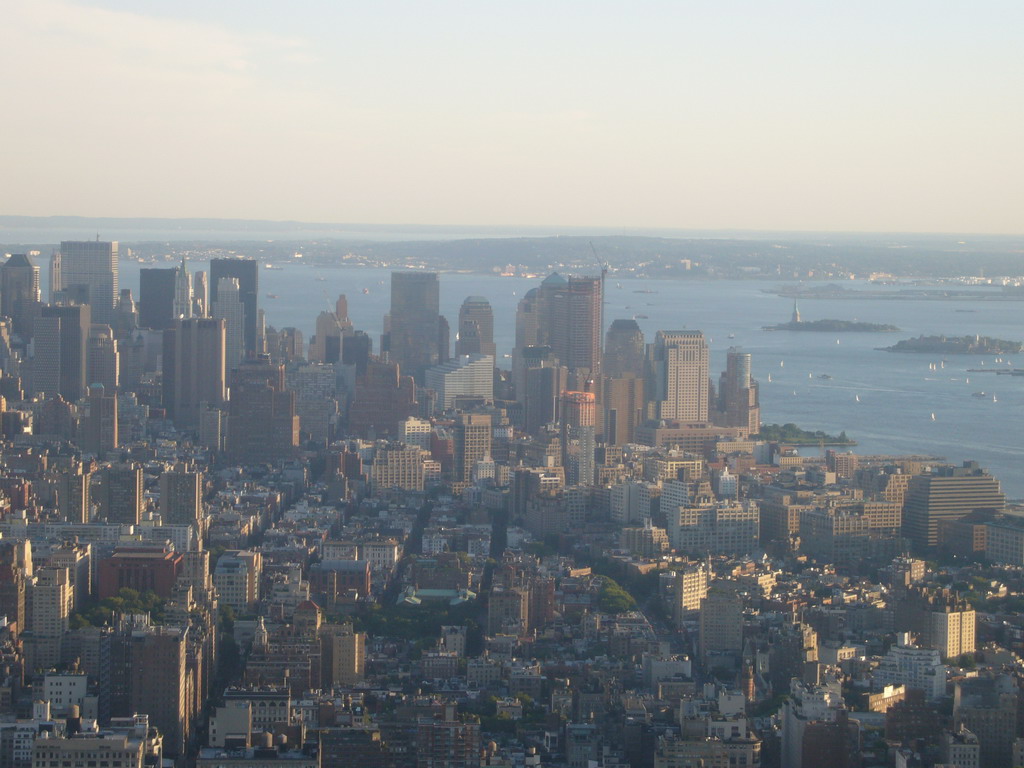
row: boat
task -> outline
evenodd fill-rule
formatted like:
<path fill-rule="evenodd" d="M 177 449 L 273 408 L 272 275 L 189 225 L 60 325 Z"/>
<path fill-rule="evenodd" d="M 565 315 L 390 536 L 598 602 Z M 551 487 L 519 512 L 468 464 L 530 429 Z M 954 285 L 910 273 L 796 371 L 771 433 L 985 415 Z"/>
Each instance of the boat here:
<path fill-rule="evenodd" d="M 830 380 L 834 377 L 828 374 L 819 374 L 817 378 L 824 380 Z"/>
<path fill-rule="evenodd" d="M 932 412 L 931 415 L 931 421 L 936 421 L 936 416 L 934 412 Z"/>
<path fill-rule="evenodd" d="M 271 299 L 277 299 L 278 295 L 270 293 L 266 293 L 266 298 Z"/>
<path fill-rule="evenodd" d="M 797 394 L 796 390 L 793 390 L 792 394 L 793 396 L 797 396 Z"/>
<path fill-rule="evenodd" d="M 855 402 L 861 402 L 860 399 L 859 394 L 856 394 L 855 397 Z"/>
<path fill-rule="evenodd" d="M 633 314 L 633 319 L 649 319 L 647 315 L 645 314 L 635 314 L 634 316 Z"/>
<path fill-rule="evenodd" d="M 318 276 L 317 278 L 316 276 L 316 281 L 324 282 L 326 279 L 326 278 L 322 276 Z"/>
<path fill-rule="evenodd" d="M 370 292 L 368 288 L 364 288 L 363 287 L 362 292 L 364 295 L 368 295 Z"/>
<path fill-rule="evenodd" d="M 781 361 L 781 359 L 779 364 L 780 368 L 784 367 L 784 361 Z"/>
<path fill-rule="evenodd" d="M 813 374 L 809 372 L 808 374 L 808 378 L 811 379 L 813 378 Z"/>
<path fill-rule="evenodd" d="M 840 339 L 837 338 L 836 340 L 836 344 L 839 345 L 840 343 Z"/>
<path fill-rule="evenodd" d="M 772 382 L 772 377 L 770 373 L 769 373 L 767 377 L 768 384 Z"/>
<path fill-rule="evenodd" d="M 735 334 L 730 333 L 728 336 L 729 339 L 733 339 L 735 338 Z"/>
<path fill-rule="evenodd" d="M 972 395 L 973 397 L 981 399 L 981 398 L 985 398 L 989 395 L 983 391 L 973 392 Z"/>

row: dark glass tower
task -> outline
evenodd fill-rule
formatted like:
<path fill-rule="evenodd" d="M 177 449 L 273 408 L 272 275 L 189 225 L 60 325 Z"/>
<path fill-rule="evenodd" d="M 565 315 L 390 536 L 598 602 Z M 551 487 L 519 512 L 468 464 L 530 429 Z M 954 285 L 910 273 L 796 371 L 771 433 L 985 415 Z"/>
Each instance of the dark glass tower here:
<path fill-rule="evenodd" d="M 391 276 L 390 342 L 390 358 L 399 364 L 401 373 L 413 376 L 418 382 L 422 381 L 425 370 L 439 362 L 440 317 L 439 312 L 439 282 L 437 273 L 405 272 L 394 272 Z"/>

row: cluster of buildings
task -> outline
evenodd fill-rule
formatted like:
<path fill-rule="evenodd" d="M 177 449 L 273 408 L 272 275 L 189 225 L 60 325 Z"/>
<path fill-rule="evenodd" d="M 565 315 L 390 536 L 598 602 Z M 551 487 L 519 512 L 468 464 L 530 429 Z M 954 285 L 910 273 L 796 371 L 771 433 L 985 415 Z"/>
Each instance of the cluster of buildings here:
<path fill-rule="evenodd" d="M 382 339 L 373 339 L 350 320 L 344 296 L 318 317 L 307 345 L 298 329 L 269 327 L 259 305 L 259 263 L 244 258 L 214 258 L 207 274 L 178 267 L 142 270 L 137 296 L 118 282 L 118 243 L 67 242 L 50 259 L 50 295 L 44 304 L 32 255 L 10 255 L 0 276 L 0 766 L 39 768 L 346 766 L 621 768 L 712 766 L 1014 766 L 1024 761 L 1024 525 L 992 476 L 971 461 L 957 467 L 919 456 L 799 455 L 792 446 L 761 440 L 758 389 L 749 353 L 729 349 L 724 372 L 711 377 L 708 342 L 699 330 L 663 331 L 646 340 L 635 320 L 603 318 L 603 278 L 551 275 L 518 302 L 513 352 L 499 358 L 490 305 L 484 297 L 468 296 L 452 325 L 440 314 L 438 274 L 396 271 Z"/>

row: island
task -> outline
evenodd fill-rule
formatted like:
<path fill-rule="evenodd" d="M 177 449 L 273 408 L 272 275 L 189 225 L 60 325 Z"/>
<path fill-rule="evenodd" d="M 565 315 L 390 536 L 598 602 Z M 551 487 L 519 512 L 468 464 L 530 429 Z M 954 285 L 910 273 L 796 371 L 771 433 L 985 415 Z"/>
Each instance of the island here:
<path fill-rule="evenodd" d="M 830 446 L 855 446 L 857 442 L 847 437 L 844 430 L 837 436 L 830 435 L 822 431 L 810 431 L 804 430 L 792 423 L 787 423 L 783 425 L 773 424 L 762 424 L 759 434 L 754 438 L 767 441 L 784 443 L 792 445 L 818 445 L 822 444 Z"/>
<path fill-rule="evenodd" d="M 1024 351 L 1024 343 L 977 335 L 971 336 L 921 336 L 899 341 L 894 346 L 879 348 L 888 352 L 981 355 L 1015 354 Z"/>
<path fill-rule="evenodd" d="M 802 331 L 836 333 L 849 332 L 893 332 L 901 330 L 894 325 L 832 319 L 823 319 L 812 321 L 792 321 L 775 325 L 762 327 L 766 331 Z"/>

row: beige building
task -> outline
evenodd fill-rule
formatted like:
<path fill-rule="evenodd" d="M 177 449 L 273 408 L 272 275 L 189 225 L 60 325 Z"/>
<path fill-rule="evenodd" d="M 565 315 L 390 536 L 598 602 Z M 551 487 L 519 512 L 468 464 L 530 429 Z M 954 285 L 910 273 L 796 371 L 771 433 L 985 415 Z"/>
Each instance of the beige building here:
<path fill-rule="evenodd" d="M 259 551 L 237 550 L 230 550 L 223 553 L 218 561 L 212 578 L 221 604 L 230 606 L 239 613 L 247 613 L 254 609 L 259 600 L 259 584 L 262 571 L 262 555 Z"/>
<path fill-rule="evenodd" d="M 144 756 L 144 743 L 140 740 L 131 739 L 122 735 L 84 736 L 80 735 L 73 739 L 60 738 L 44 731 L 35 741 L 32 757 L 32 768 L 51 768 L 56 765 L 62 768 L 96 768 L 96 766 L 115 766 L 121 768 L 142 768 Z"/>
<path fill-rule="evenodd" d="M 701 601 L 700 612 L 699 647 L 701 657 L 705 664 L 718 667 L 717 661 L 730 663 L 743 651 L 743 601 L 734 582 L 716 581 L 709 588 L 707 596 Z"/>
<path fill-rule="evenodd" d="M 31 622 L 32 636 L 30 662 L 33 669 L 46 668 L 60 664 L 63 638 L 68 629 L 68 622 L 73 602 L 73 589 L 67 568 L 55 568 L 47 567 L 39 570 L 31 592 L 32 609 Z"/>
<path fill-rule="evenodd" d="M 694 563 L 676 568 L 674 590 L 673 617 L 677 627 L 681 627 L 683 622 L 687 615 L 700 610 L 702 603 L 708 595 L 708 588 L 711 577 L 709 570 L 704 563 Z"/>
<path fill-rule="evenodd" d="M 323 625 L 320 630 L 321 663 L 324 687 L 351 687 L 363 681 L 365 669 L 365 647 L 366 637 L 365 633 L 354 632 L 351 623 L 340 625 Z"/>
<path fill-rule="evenodd" d="M 709 417 L 709 352 L 703 333 L 699 331 L 658 331 L 651 353 L 652 386 L 648 388 L 653 407 L 650 415 L 657 420 L 675 420 L 683 422 L 707 422 Z"/>
<path fill-rule="evenodd" d="M 387 443 L 377 447 L 371 469 L 371 480 L 375 491 L 397 488 L 409 491 L 422 491 L 424 487 L 424 450 L 417 446 L 398 443 Z"/>

